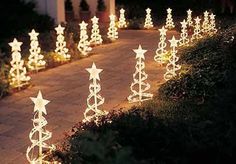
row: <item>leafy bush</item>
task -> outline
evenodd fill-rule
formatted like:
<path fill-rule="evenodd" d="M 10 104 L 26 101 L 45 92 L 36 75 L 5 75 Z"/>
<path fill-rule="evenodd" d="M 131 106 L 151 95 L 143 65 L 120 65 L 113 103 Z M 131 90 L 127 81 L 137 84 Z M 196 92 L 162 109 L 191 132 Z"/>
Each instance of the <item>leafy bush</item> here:
<path fill-rule="evenodd" d="M 10 71 L 9 66 L 10 65 L 6 64 L 6 62 L 7 61 L 3 60 L 3 54 L 2 56 L 0 52 L 0 99 L 4 96 L 8 94 L 9 92 L 9 84 L 8 79 L 9 69 Z"/>
<path fill-rule="evenodd" d="M 236 28 L 234 27 L 227 31 L 213 37 L 205 39 L 194 45 L 188 48 L 185 48 L 179 51 L 180 63 L 183 64 L 183 69 L 179 76 L 167 82 L 161 86 L 159 90 L 160 96 L 168 99 L 183 100 L 188 100 L 195 101 L 199 103 L 203 103 L 206 99 L 215 95 L 217 89 L 226 87 L 225 82 L 230 77 L 229 72 L 233 64 L 231 59 L 229 60 L 231 54 L 230 49 L 235 46 L 235 41 L 233 41 L 229 38 L 236 36 Z"/>

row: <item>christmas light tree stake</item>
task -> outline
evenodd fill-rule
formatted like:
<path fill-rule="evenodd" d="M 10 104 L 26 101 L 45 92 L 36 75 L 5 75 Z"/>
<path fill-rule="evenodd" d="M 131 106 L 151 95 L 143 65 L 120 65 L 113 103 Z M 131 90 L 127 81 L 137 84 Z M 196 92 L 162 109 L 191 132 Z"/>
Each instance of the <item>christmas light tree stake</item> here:
<path fill-rule="evenodd" d="M 50 146 L 44 142 L 51 138 L 52 134 L 52 133 L 48 131 L 44 128 L 47 124 L 48 123 L 46 119 L 44 118 L 43 114 L 47 114 L 45 106 L 49 103 L 49 101 L 44 99 L 43 98 L 41 92 L 39 91 L 37 98 L 31 98 L 35 106 L 34 107 L 34 112 L 35 112 L 33 120 L 33 128 L 30 133 L 29 136 L 29 138 L 32 143 L 32 145 L 31 146 L 27 148 L 26 156 L 28 161 L 32 164 L 42 164 L 49 163 L 49 162 L 44 160 L 45 156 L 43 153 L 43 150 L 48 149 L 48 150 L 52 150 L 55 148 L 54 145 L 52 145 Z M 35 152 L 35 148 L 38 148 L 37 152 L 36 150 Z M 37 155 L 35 154 L 36 152 L 37 154 Z"/>
<path fill-rule="evenodd" d="M 29 33 L 31 42 L 30 45 L 30 54 L 28 60 L 29 58 L 28 65 L 29 69 L 31 70 L 35 70 L 37 71 L 41 69 L 44 69 L 45 67 L 46 62 L 43 60 L 44 56 L 40 54 L 41 50 L 40 46 L 39 48 L 38 37 L 39 33 L 36 33 L 34 29 L 30 32 L 32 33 Z"/>
<path fill-rule="evenodd" d="M 80 40 L 78 44 L 78 49 L 84 56 L 88 54 L 92 49 L 90 46 L 90 42 L 88 40 L 87 30 L 87 26 L 88 24 L 83 21 L 81 21 L 83 22 L 79 24 L 80 26 Z"/>
<path fill-rule="evenodd" d="M 126 20 L 125 17 L 125 11 L 122 7 L 122 9 L 120 9 L 120 15 L 118 25 L 119 28 L 126 28 L 127 26 Z"/>
<path fill-rule="evenodd" d="M 165 58 L 167 54 L 168 53 L 166 49 L 165 49 L 167 45 L 165 41 L 166 41 L 166 35 L 167 29 L 165 29 L 164 25 L 160 30 L 159 28 L 160 34 L 160 42 L 158 43 L 158 47 L 156 51 L 156 55 L 154 56 L 154 60 L 159 63 L 161 64 L 165 63 Z"/>
<path fill-rule="evenodd" d="M 169 29 L 173 29 L 175 27 L 172 16 L 172 9 L 168 8 L 167 11 L 167 15 L 165 28 Z"/>
<path fill-rule="evenodd" d="M 22 42 L 18 42 L 17 39 L 14 39 L 13 42 L 9 43 L 9 44 L 11 47 L 12 55 L 12 59 L 10 63 L 11 64 L 11 68 L 9 73 L 10 79 L 10 84 L 12 88 L 17 88 L 19 89 L 24 86 L 27 85 L 30 79 L 30 77 L 26 75 L 26 67 L 24 67 L 24 60 L 21 59 L 21 52 L 20 54 Z"/>
<path fill-rule="evenodd" d="M 102 69 L 97 69 L 95 64 L 93 63 L 92 67 L 86 69 L 89 73 L 90 75 L 89 80 L 92 80 L 92 82 L 89 87 L 90 94 L 89 95 L 87 99 L 87 107 L 84 113 L 84 122 L 89 121 L 87 122 L 95 121 L 95 123 L 97 123 L 99 116 L 105 115 L 108 113 L 98 108 L 104 103 L 104 97 L 103 99 L 99 93 L 101 89 L 101 87 L 99 83 L 97 82 L 100 80 L 99 73 L 103 72 L 102 71 Z"/>
<path fill-rule="evenodd" d="M 135 68 L 136 68 L 135 74 L 134 72 L 133 77 L 134 83 L 133 81 L 130 87 L 132 93 L 128 98 L 129 103 L 139 102 L 140 103 L 143 101 L 152 99 L 153 95 L 154 94 L 149 93 L 145 93 L 146 91 L 150 89 L 150 84 L 146 82 L 143 82 L 147 79 L 148 75 L 144 72 L 145 64 L 143 60 L 145 59 L 144 54 L 147 50 L 142 49 L 141 45 L 139 45 L 139 48 L 134 50 L 132 50 L 136 53 L 136 57 L 137 61 Z"/>
<path fill-rule="evenodd" d="M 177 74 L 176 72 L 181 69 L 181 66 L 175 63 L 179 60 L 179 57 L 176 56 L 177 51 L 176 48 L 178 43 L 178 39 L 177 41 L 174 36 L 173 36 L 171 40 L 168 41 L 171 43 L 170 47 L 172 48 L 171 53 L 171 57 L 169 58 L 169 62 L 166 67 L 167 71 L 164 75 L 164 79 L 167 81 L 176 76 Z"/>
<path fill-rule="evenodd" d="M 59 24 L 58 27 L 55 28 L 56 32 L 57 32 L 57 36 L 56 47 L 55 52 L 59 54 L 61 57 L 62 58 L 57 60 L 59 60 L 63 59 L 63 60 L 67 61 L 65 60 L 70 60 L 70 56 L 71 57 L 68 53 L 68 48 L 66 48 L 66 44 L 64 34 L 64 29 L 66 29 Z"/>
<path fill-rule="evenodd" d="M 179 41 L 179 46 L 187 46 L 189 42 L 187 30 L 187 23 L 184 19 L 181 23 L 181 34 L 180 35 L 181 37 Z"/>
<path fill-rule="evenodd" d="M 118 37 L 117 27 L 115 25 L 115 15 L 110 15 L 109 18 L 110 18 L 110 22 L 108 30 L 107 37 L 111 39 L 113 41 L 117 39 Z"/>
<path fill-rule="evenodd" d="M 94 45 L 96 45 L 101 44 L 103 40 L 102 39 L 102 35 L 101 37 L 99 28 L 98 24 L 98 20 L 100 20 L 95 16 L 91 19 L 92 21 L 92 31 L 90 43 Z"/>
<path fill-rule="evenodd" d="M 148 8 L 146 10 L 146 16 L 145 21 L 144 28 L 148 29 L 153 28 L 153 24 L 151 16 L 151 10 L 152 9 Z"/>

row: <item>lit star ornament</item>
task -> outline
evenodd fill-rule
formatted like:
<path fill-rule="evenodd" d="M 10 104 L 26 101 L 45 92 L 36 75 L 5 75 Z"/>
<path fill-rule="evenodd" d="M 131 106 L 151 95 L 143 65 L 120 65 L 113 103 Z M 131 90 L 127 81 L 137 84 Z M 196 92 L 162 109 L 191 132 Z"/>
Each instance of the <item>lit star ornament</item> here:
<path fill-rule="evenodd" d="M 165 28 L 169 29 L 169 30 L 174 28 L 175 27 L 172 16 L 172 9 L 168 8 L 167 11 L 167 15 Z"/>
<path fill-rule="evenodd" d="M 87 107 L 84 113 L 84 118 L 83 122 L 89 122 L 94 121 L 98 125 L 99 117 L 107 114 L 109 112 L 104 111 L 98 108 L 104 103 L 105 100 L 99 93 L 101 89 L 101 85 L 98 83 L 98 79 L 100 82 L 100 78 L 99 75 L 102 71 L 102 69 L 98 69 L 95 64 L 96 63 L 93 63 L 91 68 L 87 68 L 86 70 L 88 71 L 90 75 L 89 80 L 93 80 L 92 81 L 89 86 L 89 89 L 90 93 L 87 99 Z"/>
<path fill-rule="evenodd" d="M 133 50 L 136 54 L 136 56 L 137 62 L 135 68 L 135 72 L 133 75 L 133 82 L 132 82 L 130 87 L 132 94 L 127 98 L 129 102 L 129 103 L 133 103 L 138 102 L 139 104 L 144 101 L 152 99 L 153 95 L 153 94 L 147 92 L 150 88 L 150 84 L 144 81 L 146 80 L 148 76 L 145 72 L 144 70 L 145 66 L 144 59 L 145 59 L 144 54 L 148 51 L 143 49 L 142 48 L 140 44 L 138 48 Z"/>
<path fill-rule="evenodd" d="M 192 18 L 192 11 L 189 9 L 187 12 L 187 22 L 188 26 L 192 26 L 193 23 Z"/>
<path fill-rule="evenodd" d="M 95 16 L 91 19 L 92 23 L 91 38 L 90 43 L 94 45 L 96 45 L 101 44 L 103 40 L 102 39 L 102 35 L 101 37 L 100 32 L 98 22 L 99 19 Z"/>
<path fill-rule="evenodd" d="M 97 69 L 95 63 L 93 63 L 91 68 L 87 68 L 86 70 L 90 73 L 90 76 L 89 80 L 94 79 L 100 80 L 99 74 L 102 72 L 102 69 Z"/>
<path fill-rule="evenodd" d="M 32 100 L 35 105 L 34 108 L 34 112 L 38 111 L 36 110 L 40 110 L 45 114 L 47 114 L 45 106 L 50 102 L 50 101 L 43 99 L 41 91 L 40 90 L 36 98 L 31 97 L 30 99 Z"/>
<path fill-rule="evenodd" d="M 43 99 L 41 91 L 40 90 L 36 98 L 31 97 L 30 99 L 33 101 L 34 105 L 34 116 L 32 122 L 33 120 L 33 129 L 30 131 L 29 138 L 32 144 L 27 148 L 26 155 L 27 160 L 32 164 L 39 164 L 50 163 L 44 159 L 46 156 L 43 152 L 46 150 L 51 150 L 55 149 L 55 146 L 53 145 L 49 145 L 45 142 L 52 137 L 52 133 L 46 130 L 45 127 L 47 124 L 48 123 L 43 114 L 47 115 L 46 108 L 45 106 L 50 102 L 47 100 Z"/>
<path fill-rule="evenodd" d="M 194 19 L 195 21 L 194 30 L 194 34 L 192 35 L 191 42 L 192 42 L 197 39 L 197 40 L 201 38 L 202 38 L 201 29 L 200 23 L 201 19 L 198 17 Z"/>
<path fill-rule="evenodd" d="M 58 27 L 55 28 L 55 29 L 58 35 L 59 34 L 63 34 L 64 33 L 64 29 L 66 29 L 59 24 Z"/>
<path fill-rule="evenodd" d="M 33 29 L 29 34 L 29 35 L 32 41 L 33 40 L 37 40 L 39 38 L 37 38 L 39 34 L 40 33 L 38 33 Z"/>
<path fill-rule="evenodd" d="M 127 26 L 125 15 L 125 11 L 122 7 L 120 10 L 120 15 L 118 25 L 119 28 L 126 28 Z"/>
<path fill-rule="evenodd" d="M 22 42 L 18 42 L 16 38 L 14 38 L 13 42 L 10 42 L 9 45 L 10 45 L 12 49 L 11 48 L 12 53 L 14 51 L 21 51 L 21 46 L 23 43 Z"/>

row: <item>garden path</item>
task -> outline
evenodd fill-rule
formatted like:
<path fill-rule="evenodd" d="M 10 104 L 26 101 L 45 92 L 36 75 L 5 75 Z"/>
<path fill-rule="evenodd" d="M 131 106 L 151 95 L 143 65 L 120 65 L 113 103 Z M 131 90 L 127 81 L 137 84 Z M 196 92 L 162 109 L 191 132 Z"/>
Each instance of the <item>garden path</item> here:
<path fill-rule="evenodd" d="M 94 48 L 92 56 L 67 64 L 32 75 L 32 82 L 33 86 L 27 89 L 7 97 L 0 101 L 0 163 L 8 164 L 23 164 L 27 163 L 25 155 L 27 147 L 31 144 L 28 137 L 29 133 L 32 128 L 33 105 L 29 97 L 36 97 L 39 89 L 41 90 L 44 98 L 51 101 L 46 107 L 48 114 L 46 118 L 48 122 L 47 129 L 54 133 L 50 142 L 54 143 L 63 138 L 63 133 L 68 130 L 76 123 L 83 119 L 83 113 L 86 107 L 86 99 L 88 95 L 89 75 L 85 68 L 91 67 L 93 61 L 98 67 L 104 70 L 100 75 L 102 89 L 101 94 L 105 99 L 103 107 L 106 111 L 117 109 L 130 107 L 131 105 L 127 103 L 126 97 L 130 94 L 130 85 L 132 81 L 132 74 L 134 73 L 135 59 L 135 53 L 131 50 L 137 48 L 140 43 L 143 48 L 149 50 L 146 54 L 146 72 L 149 76 L 148 81 L 151 85 L 150 92 L 155 92 L 157 87 L 163 80 L 164 67 L 160 67 L 153 59 L 159 38 L 159 32 L 155 30 L 122 30 L 119 34 L 119 39 L 115 42 L 111 44 L 103 45 Z M 169 31 L 167 35 L 167 39 L 171 38 L 175 31 Z"/>

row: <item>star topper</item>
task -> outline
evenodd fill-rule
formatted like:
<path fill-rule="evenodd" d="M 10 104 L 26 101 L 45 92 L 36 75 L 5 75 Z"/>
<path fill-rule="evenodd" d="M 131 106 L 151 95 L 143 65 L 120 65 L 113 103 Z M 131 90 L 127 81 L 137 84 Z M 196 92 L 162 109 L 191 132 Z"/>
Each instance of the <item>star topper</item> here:
<path fill-rule="evenodd" d="M 91 22 L 98 23 L 99 17 L 98 19 L 95 15 L 91 20 L 93 21 Z"/>
<path fill-rule="evenodd" d="M 172 11 L 171 7 L 170 9 L 169 7 L 167 10 L 168 13 L 171 13 Z"/>
<path fill-rule="evenodd" d="M 37 96 L 36 98 L 30 97 L 30 98 L 33 102 L 35 106 L 34 107 L 34 112 L 39 111 L 41 111 L 45 114 L 47 114 L 45 106 L 50 102 L 50 101 L 43 99 L 41 91 L 39 91 Z"/>
<path fill-rule="evenodd" d="M 187 28 L 187 21 L 186 23 L 185 19 L 181 22 L 180 22 L 182 26 L 182 28 Z"/>
<path fill-rule="evenodd" d="M 177 47 L 178 41 L 179 40 L 176 40 L 174 36 L 173 36 L 171 40 L 169 40 L 170 44 L 171 44 L 170 47 Z"/>
<path fill-rule="evenodd" d="M 199 17 L 197 17 L 193 20 L 195 20 L 196 24 L 199 24 L 201 20 Z"/>
<path fill-rule="evenodd" d="M 21 51 L 21 48 L 22 42 L 18 42 L 16 38 L 14 38 L 13 42 L 10 42 L 9 44 L 11 47 L 12 48 L 12 52 L 15 51 Z"/>
<path fill-rule="evenodd" d="M 57 32 L 57 34 L 63 34 L 64 33 L 64 29 L 66 29 L 59 24 L 58 27 L 55 28 L 55 29 Z"/>
<path fill-rule="evenodd" d="M 81 29 L 86 29 L 86 28 L 88 24 L 83 21 L 79 24 Z"/>
<path fill-rule="evenodd" d="M 205 10 L 204 15 L 206 18 L 209 14 L 209 12 L 207 11 L 206 12 Z"/>
<path fill-rule="evenodd" d="M 100 73 L 104 70 L 102 69 L 97 69 L 96 65 L 94 64 L 96 63 L 93 63 L 91 68 L 88 68 L 86 69 L 90 74 L 89 80 L 94 79 L 100 80 L 99 73 Z"/>
<path fill-rule="evenodd" d="M 166 33 L 168 30 L 163 26 L 160 30 L 159 28 L 160 34 L 161 35 L 166 35 Z"/>
<path fill-rule="evenodd" d="M 151 11 L 150 7 L 149 9 L 148 7 L 146 10 L 147 13 L 150 13 Z"/>
<path fill-rule="evenodd" d="M 212 19 L 215 19 L 215 15 L 212 13 L 211 12 L 210 19 L 214 20 Z"/>
<path fill-rule="evenodd" d="M 125 11 L 122 7 L 120 10 L 120 13 L 124 13 Z"/>
<path fill-rule="evenodd" d="M 192 10 L 188 9 L 190 10 L 187 10 L 187 12 L 190 16 L 192 12 Z"/>
<path fill-rule="evenodd" d="M 112 14 L 109 16 L 111 20 L 115 20 L 115 15 Z"/>
<path fill-rule="evenodd" d="M 31 40 L 37 40 L 37 38 L 39 34 L 40 33 L 35 32 L 35 30 L 33 28 L 32 30 L 29 34 L 28 32 L 29 35 Z"/>
<path fill-rule="evenodd" d="M 138 49 L 133 49 L 133 50 L 136 54 L 136 58 L 140 58 L 145 59 L 144 54 L 145 52 L 146 54 L 147 50 L 142 49 L 141 45 L 139 45 Z"/>

